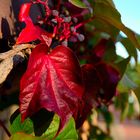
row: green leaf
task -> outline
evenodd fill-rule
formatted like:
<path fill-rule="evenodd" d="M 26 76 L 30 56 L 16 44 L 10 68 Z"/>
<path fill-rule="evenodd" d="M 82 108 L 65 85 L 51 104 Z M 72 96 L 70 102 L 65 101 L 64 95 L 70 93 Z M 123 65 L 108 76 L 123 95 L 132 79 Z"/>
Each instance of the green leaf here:
<path fill-rule="evenodd" d="M 110 25 L 104 21 L 99 19 L 95 18 L 93 21 L 87 24 L 86 25 L 86 30 L 90 32 L 93 31 L 95 35 L 98 33 L 103 33 L 101 32 L 106 33 L 111 36 L 108 37 L 110 37 L 114 40 L 115 40 L 119 33 L 119 30 L 113 26 L 111 25 Z"/>
<path fill-rule="evenodd" d="M 119 31 L 119 29 L 115 27 L 113 26 L 115 25 L 111 25 L 107 22 L 101 19 L 96 17 L 96 14 L 98 17 L 98 14 L 103 15 L 108 15 L 114 17 L 119 21 L 121 21 L 121 17 L 119 13 L 115 8 L 115 6 L 112 0 L 101 0 L 95 1 L 91 0 L 91 2 L 90 2 L 93 9 L 94 20 L 86 25 L 88 25 L 88 29 L 89 27 L 91 32 L 92 29 L 94 32 L 102 32 L 100 33 L 104 32 L 110 35 L 110 36 L 115 42 L 117 35 L 118 37 Z M 104 6 L 104 9 L 101 8 Z M 109 7 L 109 11 L 108 9 Z"/>
<path fill-rule="evenodd" d="M 111 62 L 111 63 L 115 61 L 117 58 L 115 46 L 114 42 L 112 40 L 108 40 L 107 45 L 106 43 L 107 47 L 107 48 L 103 57 L 103 60 L 106 62 Z"/>
<path fill-rule="evenodd" d="M 127 74 L 124 74 L 124 75 L 121 81 L 122 81 L 123 85 L 124 86 L 125 86 L 130 89 L 136 89 L 137 85 L 137 84 L 132 81 L 132 78 L 131 80 Z"/>
<path fill-rule="evenodd" d="M 31 134 L 33 131 L 33 125 L 32 121 L 28 118 L 22 123 L 21 122 L 21 115 L 19 114 L 15 119 L 11 125 L 10 126 L 10 130 L 12 134 L 16 133 L 17 132 L 25 132 L 27 134 Z"/>
<path fill-rule="evenodd" d="M 122 108 L 120 119 L 121 122 L 125 120 L 127 117 L 129 109 L 129 104 L 127 102 L 125 106 L 123 107 L 125 108 Z"/>
<path fill-rule="evenodd" d="M 59 127 L 60 121 L 60 120 L 59 116 L 55 114 L 51 123 L 49 127 L 46 132 L 45 132 L 43 137 L 45 137 L 49 140 L 52 140 L 52 137 L 53 139 L 56 134 Z"/>
<path fill-rule="evenodd" d="M 118 11 L 114 8 L 113 7 L 108 5 L 101 1 L 94 1 L 93 6 L 94 4 L 93 8 L 94 14 L 95 19 L 99 19 L 109 24 L 122 31 L 127 35 L 129 39 L 133 44 L 135 47 L 140 48 L 139 42 L 138 41 L 136 37 L 136 34 L 128 28 L 122 23 L 120 19 L 120 15 Z"/>
<path fill-rule="evenodd" d="M 128 58 L 120 60 L 117 62 L 116 61 L 116 65 L 119 70 L 121 77 L 123 76 L 127 68 L 127 66 L 130 61 L 130 57 L 128 57 Z"/>
<path fill-rule="evenodd" d="M 121 110 L 120 119 L 122 121 L 127 117 L 129 106 L 128 100 L 129 96 L 129 94 L 124 92 L 125 93 L 120 93 L 119 95 L 115 97 L 115 108 L 120 109 Z"/>
<path fill-rule="evenodd" d="M 121 41 L 121 42 L 124 46 L 129 54 L 129 55 L 134 57 L 136 62 L 137 62 L 137 58 L 138 60 L 137 56 L 138 57 L 136 48 L 135 47 L 131 41 L 127 38 L 122 37 L 120 41 Z"/>
<path fill-rule="evenodd" d="M 80 0 L 69 0 L 69 2 L 76 6 L 80 8 L 87 8 L 87 7 L 84 2 L 83 2 Z"/>
<path fill-rule="evenodd" d="M 9 140 L 48 140 L 41 137 L 35 137 L 30 135 L 26 135 L 28 134 L 17 132 L 19 133 L 15 133 L 14 136 L 13 134 Z"/>
<path fill-rule="evenodd" d="M 114 0 L 107 0 L 105 1 L 109 3 L 107 4 L 109 4 L 113 7 L 115 7 L 115 5 L 113 1 Z"/>
<path fill-rule="evenodd" d="M 78 140 L 77 131 L 76 133 L 75 123 L 73 118 L 72 117 L 66 125 L 62 132 L 54 139 L 56 140 Z M 56 134 L 59 127 L 59 124 L 60 120 L 58 116 L 56 115 L 55 115 L 51 124 L 47 130 L 44 134 L 43 138 L 44 137 L 48 138 L 46 139 L 48 140 L 52 140 Z"/>
<path fill-rule="evenodd" d="M 63 131 L 57 136 L 55 140 L 78 140 L 78 136 L 76 131 L 74 119 L 72 118 L 71 118 L 68 123 L 65 127 Z"/>
<path fill-rule="evenodd" d="M 103 3 L 114 8 L 115 8 L 115 5 L 113 1 L 111 0 L 98 0 L 98 3 Z M 94 6 L 93 0 L 89 0 L 89 1 L 93 7 L 93 4 Z"/>

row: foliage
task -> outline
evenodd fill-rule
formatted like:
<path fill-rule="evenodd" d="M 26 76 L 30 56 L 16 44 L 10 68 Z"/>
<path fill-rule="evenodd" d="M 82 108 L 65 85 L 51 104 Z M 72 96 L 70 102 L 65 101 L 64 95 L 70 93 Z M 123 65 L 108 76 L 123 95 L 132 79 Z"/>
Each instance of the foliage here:
<path fill-rule="evenodd" d="M 33 44 L 34 47 L 29 57 L 27 68 L 20 81 L 19 108 L 11 117 L 11 124 L 10 128 L 12 135 L 10 140 L 16 140 L 20 139 L 29 140 L 63 140 L 78 140 L 78 136 L 77 131 L 88 117 L 92 112 L 93 108 L 104 117 L 108 133 L 106 133 L 96 126 L 91 125 L 90 134 L 89 138 L 106 139 L 112 139 L 109 135 L 109 129 L 113 120 L 111 112 L 109 112 L 108 107 L 110 104 L 114 103 L 116 108 L 122 109 L 121 121 L 128 116 L 132 116 L 135 111 L 134 110 L 133 102 L 130 101 L 133 97 L 138 103 L 135 93 L 138 88 L 137 85 L 138 79 L 133 79 L 133 75 L 129 75 L 131 70 L 135 76 L 136 73 L 129 64 L 130 58 L 134 57 L 137 63 L 137 51 L 140 47 L 138 36 L 121 22 L 121 15 L 117 10 L 112 0 L 95 0 L 97 1 L 89 0 L 61 0 L 63 1 L 58 0 L 54 2 L 46 0 L 32 0 L 29 2 L 25 2 L 21 7 L 19 13 L 19 21 L 24 23 L 25 27 L 21 31 L 16 40 L 16 45 L 27 44 Z M 117 55 L 115 50 L 117 42 L 121 42 L 128 52 L 129 57 L 125 59 Z M 30 10 L 34 5 L 38 5 L 38 9 L 42 15 L 36 17 L 36 22 L 34 22 L 30 15 Z M 127 37 L 120 36 L 120 31 L 123 31 Z M 128 78 L 130 76 L 132 80 Z"/>

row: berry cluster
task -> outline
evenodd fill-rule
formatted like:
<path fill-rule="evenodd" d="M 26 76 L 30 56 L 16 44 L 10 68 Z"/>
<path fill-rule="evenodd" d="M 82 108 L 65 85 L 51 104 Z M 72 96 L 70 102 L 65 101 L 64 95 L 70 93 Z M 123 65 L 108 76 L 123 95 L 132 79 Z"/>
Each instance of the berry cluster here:
<path fill-rule="evenodd" d="M 77 28 L 75 28 L 76 24 L 78 23 L 78 19 L 74 17 L 72 17 L 67 13 L 62 10 L 62 12 L 60 12 L 57 10 L 51 10 L 48 5 L 48 1 L 47 0 L 45 1 L 38 0 L 36 1 L 31 1 L 34 3 L 40 4 L 40 3 L 44 6 L 45 10 L 45 14 L 44 18 L 38 17 L 38 22 L 39 20 L 40 25 L 45 25 L 45 28 L 48 32 L 52 33 L 52 38 L 53 40 L 52 47 L 54 47 L 59 44 L 66 46 L 68 46 L 68 42 L 75 42 L 80 41 L 81 43 L 84 39 L 85 38 L 84 35 L 78 32 L 77 33 Z"/>

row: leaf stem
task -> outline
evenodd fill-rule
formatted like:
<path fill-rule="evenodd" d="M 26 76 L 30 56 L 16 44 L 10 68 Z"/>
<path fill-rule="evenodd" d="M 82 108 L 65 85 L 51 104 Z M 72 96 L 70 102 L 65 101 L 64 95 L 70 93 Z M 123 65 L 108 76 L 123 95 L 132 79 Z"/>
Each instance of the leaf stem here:
<path fill-rule="evenodd" d="M 95 16 L 92 17 L 76 25 L 75 28 L 76 29 L 80 28 L 80 27 L 85 25 L 86 24 L 90 22 L 94 19 L 95 19 Z"/>
<path fill-rule="evenodd" d="M 11 137 L 11 135 L 9 131 L 5 126 L 3 122 L 0 120 L 0 125 L 4 130 L 9 137 Z"/>
<path fill-rule="evenodd" d="M 60 8 L 61 0 L 58 0 L 58 3 L 56 9 L 59 10 Z"/>

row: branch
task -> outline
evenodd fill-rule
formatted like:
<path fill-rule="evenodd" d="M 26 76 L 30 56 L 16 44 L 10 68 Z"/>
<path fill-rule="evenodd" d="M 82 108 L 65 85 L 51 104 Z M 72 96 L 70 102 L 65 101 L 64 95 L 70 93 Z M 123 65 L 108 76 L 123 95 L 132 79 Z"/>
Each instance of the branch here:
<path fill-rule="evenodd" d="M 0 120 L 0 125 L 4 130 L 9 137 L 11 137 L 11 135 L 9 131 L 5 126 L 3 122 Z"/>
<path fill-rule="evenodd" d="M 19 45 L 15 45 L 12 47 L 13 49 L 9 51 L 2 53 L 0 53 L 0 61 L 8 58 L 15 55 L 19 52 L 25 49 L 34 48 L 35 48 L 35 45 L 27 44 L 23 44 Z"/>
<path fill-rule="evenodd" d="M 12 47 L 13 49 L 8 51 L 4 53 L 0 53 L 0 62 L 1 60 L 0 65 L 0 84 L 2 84 L 6 79 L 8 75 L 11 71 L 15 65 L 16 65 L 24 60 L 24 55 L 23 50 L 33 48 L 35 47 L 35 45 L 27 44 L 24 44 L 20 45 L 16 45 Z"/>

